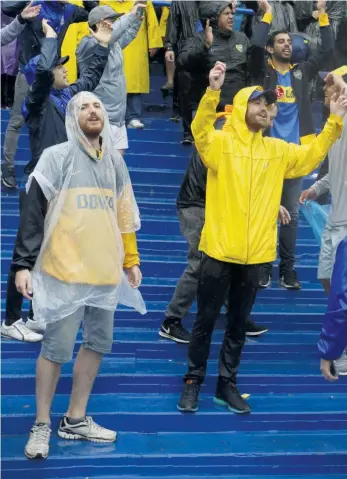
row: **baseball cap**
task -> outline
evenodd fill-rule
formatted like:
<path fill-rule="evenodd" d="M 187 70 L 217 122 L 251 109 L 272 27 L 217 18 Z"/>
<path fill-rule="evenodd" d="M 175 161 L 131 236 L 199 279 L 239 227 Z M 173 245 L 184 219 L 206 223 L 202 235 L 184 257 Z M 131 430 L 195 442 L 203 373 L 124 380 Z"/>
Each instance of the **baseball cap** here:
<path fill-rule="evenodd" d="M 328 73 L 333 73 L 340 76 L 346 81 L 347 81 L 347 66 L 342 66 L 330 72 L 328 71 L 321 71 L 320 70 L 319 75 L 323 80 L 330 74 Z"/>
<path fill-rule="evenodd" d="M 272 104 L 276 102 L 277 100 L 277 96 L 275 91 L 271 90 L 264 90 L 260 88 L 257 88 L 250 96 L 248 101 L 250 101 L 254 100 L 263 96 L 266 100 L 268 104 Z"/>
<path fill-rule="evenodd" d="M 56 63 L 55 61 L 55 66 L 62 65 L 63 65 L 69 61 L 70 57 L 68 56 L 63 56 L 65 57 L 61 57 L 57 58 Z"/>
<path fill-rule="evenodd" d="M 89 14 L 88 18 L 88 22 L 90 26 L 94 26 L 103 20 L 108 19 L 116 19 L 123 15 L 123 13 L 118 13 L 113 10 L 110 6 L 106 5 L 104 6 L 99 6 L 92 9 Z"/>

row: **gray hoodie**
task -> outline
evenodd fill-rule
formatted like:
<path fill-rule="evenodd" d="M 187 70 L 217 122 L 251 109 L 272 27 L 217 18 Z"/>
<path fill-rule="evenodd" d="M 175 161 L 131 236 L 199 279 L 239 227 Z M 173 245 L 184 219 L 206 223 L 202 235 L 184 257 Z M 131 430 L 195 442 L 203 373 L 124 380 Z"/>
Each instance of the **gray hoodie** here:
<path fill-rule="evenodd" d="M 344 128 L 340 138 L 331 148 L 329 152 L 329 173 L 314 184 L 312 186 L 318 197 L 330 190 L 332 201 L 332 207 L 328 219 L 329 224 L 336 226 L 342 226 L 347 225 L 347 114 L 344 120 Z M 347 86 L 345 92 L 347 94 Z"/>
<path fill-rule="evenodd" d="M 4 46 L 10 43 L 16 39 L 21 33 L 24 29 L 26 25 L 25 23 L 20 23 L 18 17 L 14 20 L 8 25 L 3 28 L 1 28 L 1 46 Z"/>
<path fill-rule="evenodd" d="M 113 25 L 113 31 L 110 43 L 110 51 L 107 63 L 104 72 L 98 85 L 94 92 L 102 102 L 109 116 L 110 123 L 119 126 L 125 125 L 126 99 L 126 82 L 123 65 L 123 54 L 122 50 L 136 37 L 142 20 L 130 13 L 118 19 Z M 79 70 L 81 75 L 86 70 L 94 53 L 95 48 L 98 44 L 92 35 L 83 38 L 78 46 L 76 53 Z"/>

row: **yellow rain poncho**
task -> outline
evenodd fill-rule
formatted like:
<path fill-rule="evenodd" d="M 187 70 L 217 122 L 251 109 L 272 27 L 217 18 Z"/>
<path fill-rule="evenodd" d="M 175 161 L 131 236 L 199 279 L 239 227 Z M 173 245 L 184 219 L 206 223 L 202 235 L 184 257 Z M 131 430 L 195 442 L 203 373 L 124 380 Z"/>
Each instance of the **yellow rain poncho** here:
<path fill-rule="evenodd" d="M 311 172 L 325 157 L 333 143 L 337 140 L 341 133 L 343 125 L 342 117 L 334 115 L 330 116 L 321 134 L 308 145 L 301 145 L 290 144 L 278 139 L 263 137 L 262 130 L 255 134 L 248 129 L 245 119 L 249 97 L 257 87 L 250 87 L 241 90 L 234 98 L 233 108 L 222 131 L 215 130 L 216 109 L 220 99 L 220 91 L 214 91 L 208 88 L 200 103 L 192 128 L 196 147 L 204 164 L 208 167 L 205 222 L 202 234 L 199 249 L 216 260 L 240 264 L 257 264 L 271 262 L 276 259 L 277 227 L 277 220 L 283 185 L 283 180 L 301 177 Z"/>
<path fill-rule="evenodd" d="M 135 39 L 123 50 L 124 60 L 124 70 L 126 78 L 127 88 L 127 93 L 149 93 L 150 88 L 149 73 L 149 67 L 148 50 L 152 48 L 160 48 L 163 46 L 160 29 L 155 11 L 152 2 L 147 2 L 147 6 L 145 10 L 145 18 Z M 135 1 L 126 1 L 122 2 L 111 0 L 101 0 L 99 5 L 109 5 L 118 13 L 128 13 L 134 7 Z"/>

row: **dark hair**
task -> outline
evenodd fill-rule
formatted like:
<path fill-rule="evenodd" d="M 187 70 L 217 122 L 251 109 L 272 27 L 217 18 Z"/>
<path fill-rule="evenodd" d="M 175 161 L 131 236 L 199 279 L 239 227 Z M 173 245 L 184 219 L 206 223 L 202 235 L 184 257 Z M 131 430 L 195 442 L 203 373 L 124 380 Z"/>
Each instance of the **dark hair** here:
<path fill-rule="evenodd" d="M 91 27 L 90 25 L 91 31 L 92 29 L 95 33 L 97 30 L 97 26 L 96 25 L 92 25 Z"/>
<path fill-rule="evenodd" d="M 290 33 L 286 30 L 278 30 L 271 33 L 271 35 L 269 37 L 267 42 L 267 46 L 273 48 L 274 46 L 275 40 L 278 35 L 282 34 L 286 34 L 290 35 Z"/>

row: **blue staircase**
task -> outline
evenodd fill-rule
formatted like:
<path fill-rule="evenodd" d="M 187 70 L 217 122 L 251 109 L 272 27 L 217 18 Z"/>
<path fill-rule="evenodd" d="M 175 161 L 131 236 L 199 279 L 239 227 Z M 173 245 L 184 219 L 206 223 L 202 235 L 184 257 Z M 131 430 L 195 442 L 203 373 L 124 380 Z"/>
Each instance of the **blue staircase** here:
<path fill-rule="evenodd" d="M 168 113 L 154 113 L 147 118 L 145 131 L 130 131 L 130 148 L 126 157 L 142 218 L 142 228 L 138 235 L 144 277 L 142 291 L 149 312 L 145 317 L 125 308 L 119 308 L 116 313 L 113 351 L 104 360 L 89 403 L 89 412 L 99 423 L 120 432 L 116 444 L 99 444 L 63 441 L 53 434 L 49 458 L 45 461 L 28 461 L 22 452 L 35 415 L 35 361 L 41 345 L 2 340 L 2 479 L 49 479 L 133 479 L 137 478 L 206 479 L 230 478 L 237 479 L 334 479 L 347 478 L 347 402 L 346 381 L 342 379 L 332 384 L 325 382 L 320 375 L 316 345 L 327 300 L 316 278 L 318 245 L 308 224 L 301 216 L 297 253 L 297 269 L 304 288 L 299 292 L 290 292 L 280 289 L 275 281 L 271 289 L 259 293 L 252 319 L 268 326 L 270 331 L 260 339 L 247 341 L 240 370 L 239 384 L 242 392 L 249 393 L 253 412 L 249 417 L 239 417 L 213 404 L 212 399 L 217 376 L 217 357 L 223 333 L 224 317 L 220 318 L 213 339 L 207 379 L 202 389 L 200 409 L 196 415 L 183 415 L 177 411 L 176 406 L 186 366 L 186 346 L 180 346 L 159 338 L 158 331 L 165 308 L 173 293 L 176 282 L 185 265 L 186 243 L 180 235 L 175 208 L 175 200 L 191 150 L 180 145 L 181 128 L 167 119 Z M 4 318 L 5 286 L 18 220 L 18 193 L 2 190 L 2 283 L 1 310 Z M 67 407 L 71 382 L 72 364 L 64 366 L 52 412 L 53 430 Z M 22 131 L 16 161 L 18 179 L 23 176 L 23 167 L 30 157 L 27 131 Z M 148 101 L 155 105 L 162 101 L 158 93 L 162 78 L 154 76 Z M 3 136 L 8 120 L 8 112 L 2 111 L 1 130 Z M 184 324 L 191 328 L 194 317 L 194 309 Z M 79 334 L 76 349 L 76 353 L 82 340 Z"/>

